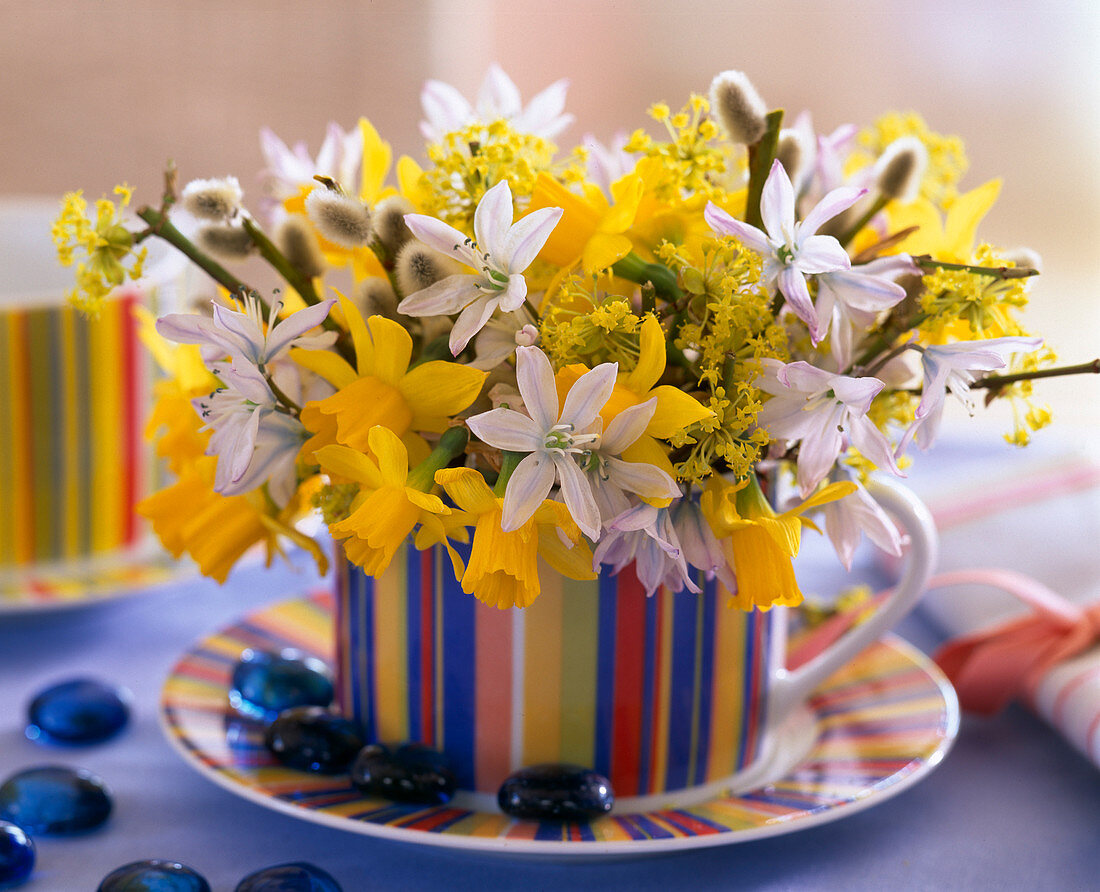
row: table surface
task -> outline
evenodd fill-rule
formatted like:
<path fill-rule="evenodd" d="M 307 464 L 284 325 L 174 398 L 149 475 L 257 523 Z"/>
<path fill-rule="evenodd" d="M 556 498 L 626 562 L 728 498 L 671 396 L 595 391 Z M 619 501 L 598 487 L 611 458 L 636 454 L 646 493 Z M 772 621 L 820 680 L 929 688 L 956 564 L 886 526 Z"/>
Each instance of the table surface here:
<path fill-rule="evenodd" d="M 115 811 L 106 827 L 81 837 L 37 840 L 38 864 L 28 892 L 83 892 L 120 864 L 148 858 L 176 859 L 192 866 L 207 878 L 215 892 L 231 892 L 244 875 L 265 866 L 297 860 L 312 862 L 331 872 L 347 892 L 396 889 L 674 889 L 983 889 L 1080 890 L 1100 888 L 1100 772 L 1039 719 L 1017 706 L 989 720 L 965 715 L 957 742 L 943 763 L 913 787 L 880 804 L 837 821 L 774 838 L 667 855 L 592 863 L 538 862 L 388 842 L 304 822 L 241 799 L 195 773 L 166 742 L 157 723 L 160 688 L 173 663 L 192 642 L 267 603 L 316 589 L 323 584 L 307 567 L 239 567 L 224 587 L 188 573 L 172 584 L 123 599 L 62 612 L 0 616 L 0 780 L 21 768 L 50 763 L 85 767 L 102 776 L 114 793 Z M 25 704 L 42 687 L 81 674 L 121 684 L 134 693 L 132 724 L 117 739 L 87 748 L 47 747 L 24 738 Z M 928 653 L 937 646 L 941 636 L 917 614 L 904 620 L 897 632 Z"/>

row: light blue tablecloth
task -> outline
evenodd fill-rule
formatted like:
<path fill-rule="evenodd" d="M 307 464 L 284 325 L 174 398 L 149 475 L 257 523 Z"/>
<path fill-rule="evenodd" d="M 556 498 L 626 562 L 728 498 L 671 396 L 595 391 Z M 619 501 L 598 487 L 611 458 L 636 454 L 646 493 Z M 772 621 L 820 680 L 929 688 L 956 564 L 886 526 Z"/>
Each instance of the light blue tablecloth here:
<path fill-rule="evenodd" d="M 874 807 L 829 824 L 766 840 L 639 859 L 584 864 L 523 861 L 386 842 L 307 823 L 250 803 L 212 784 L 184 764 L 164 739 L 158 725 L 158 696 L 168 670 L 187 645 L 257 607 L 319 586 L 311 571 L 239 569 L 225 587 L 191 576 L 159 590 L 73 611 L 18 617 L 0 615 L 0 779 L 21 768 L 50 762 L 85 767 L 102 776 L 113 790 L 117 809 L 106 827 L 82 838 L 38 840 L 38 868 L 26 889 L 38 892 L 91 891 L 113 867 L 151 857 L 182 860 L 206 876 L 215 892 L 231 892 L 240 878 L 259 867 L 294 860 L 312 861 L 332 873 L 348 892 L 396 889 L 788 889 L 977 889 L 1080 890 L 1100 888 L 1100 773 L 1037 718 L 1017 707 L 994 719 L 964 718 L 959 739 L 944 763 L 914 787 Z M 91 675 L 130 687 L 135 697 L 133 724 L 120 738 L 88 749 L 44 747 L 23 737 L 25 703 L 41 687 L 74 675 Z M 939 635 L 916 615 L 904 621 L 899 633 L 926 651 L 935 648 Z"/>

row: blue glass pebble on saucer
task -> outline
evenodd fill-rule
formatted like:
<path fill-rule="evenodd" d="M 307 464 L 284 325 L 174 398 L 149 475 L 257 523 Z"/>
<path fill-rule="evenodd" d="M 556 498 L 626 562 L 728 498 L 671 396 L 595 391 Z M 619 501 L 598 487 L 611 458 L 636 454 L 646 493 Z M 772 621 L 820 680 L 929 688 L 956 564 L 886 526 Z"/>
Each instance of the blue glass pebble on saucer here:
<path fill-rule="evenodd" d="M 211 888 L 205 879 L 191 868 L 178 862 L 167 860 L 153 859 L 127 864 L 114 870 L 102 880 L 96 892 L 211 892 Z"/>
<path fill-rule="evenodd" d="M 111 738 L 125 727 L 129 718 L 129 693 L 120 688 L 91 678 L 78 678 L 56 684 L 37 694 L 28 706 L 28 725 L 25 733 L 28 738 L 45 742 L 71 744 L 93 744 Z"/>
<path fill-rule="evenodd" d="M 0 787 L 0 819 L 17 824 L 32 835 L 67 835 L 91 830 L 106 822 L 113 804 L 102 780 L 87 770 L 58 766 L 42 766 L 21 771 L 8 778 Z"/>
<path fill-rule="evenodd" d="M 350 771 L 352 783 L 360 792 L 397 801 L 430 804 L 444 804 L 452 798 L 456 787 L 456 781 L 450 762 L 446 755 L 423 744 L 410 743 L 401 746 L 394 751 L 385 745 L 373 744 L 363 748 Z"/>
<path fill-rule="evenodd" d="M 535 820 L 584 821 L 609 813 L 614 803 L 614 795 L 608 780 L 593 770 L 575 765 L 554 763 L 527 767 L 509 776 L 498 790 L 498 804 L 502 811 L 514 817 Z"/>
<path fill-rule="evenodd" d="M 330 874 L 314 865 L 304 862 L 295 862 L 270 867 L 248 875 L 236 887 L 234 892 L 342 892 L 341 886 Z"/>
<path fill-rule="evenodd" d="M 33 843 L 21 827 L 0 820 L 0 889 L 10 889 L 23 883 L 31 874 L 35 861 L 35 849 Z"/>
<path fill-rule="evenodd" d="M 283 765 L 301 770 L 332 774 L 345 771 L 363 746 L 363 741 L 355 725 L 346 719 L 321 707 L 304 706 L 285 710 L 267 728 L 264 738 L 265 745 Z"/>
<path fill-rule="evenodd" d="M 243 652 L 233 672 L 229 693 L 230 702 L 234 709 L 251 717 L 273 719 L 282 711 L 297 706 L 328 706 L 334 698 L 334 688 L 328 669 L 322 661 L 290 649 L 275 653 L 248 649 Z"/>

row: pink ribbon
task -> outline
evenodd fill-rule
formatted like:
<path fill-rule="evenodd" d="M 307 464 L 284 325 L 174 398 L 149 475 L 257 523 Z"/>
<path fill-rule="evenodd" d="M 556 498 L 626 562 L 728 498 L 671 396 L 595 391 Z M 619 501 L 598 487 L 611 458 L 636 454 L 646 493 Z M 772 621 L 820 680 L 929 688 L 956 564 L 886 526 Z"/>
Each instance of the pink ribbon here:
<path fill-rule="evenodd" d="M 1000 569 L 980 569 L 939 574 L 929 581 L 928 589 L 963 584 L 989 585 L 1009 592 L 1034 610 L 1028 615 L 948 642 L 933 657 L 956 688 L 963 709 L 985 715 L 996 713 L 1017 696 L 1032 701 L 1038 684 L 1051 668 L 1100 642 L 1100 601 L 1082 610 L 1037 581 L 1018 572 Z M 877 605 L 889 595 L 889 591 L 878 594 L 873 600 L 834 616 L 797 641 L 787 659 L 793 669 L 818 655 L 851 628 L 867 609 Z"/>

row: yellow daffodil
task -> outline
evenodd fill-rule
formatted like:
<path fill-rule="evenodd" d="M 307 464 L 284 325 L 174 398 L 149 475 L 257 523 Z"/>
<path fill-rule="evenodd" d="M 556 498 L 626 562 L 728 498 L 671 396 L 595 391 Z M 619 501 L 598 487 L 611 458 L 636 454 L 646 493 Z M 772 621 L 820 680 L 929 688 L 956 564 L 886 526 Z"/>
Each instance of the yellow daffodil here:
<path fill-rule="evenodd" d="M 392 430 L 376 425 L 368 433 L 368 440 L 373 459 L 350 447 L 332 444 L 317 451 L 316 457 L 323 471 L 359 484 L 361 489 L 348 516 L 330 527 L 334 537 L 344 542 L 345 554 L 369 575 L 377 576 L 386 570 L 403 541 L 426 519 L 452 513 L 438 497 L 406 485 L 408 476 L 408 451 Z"/>
<path fill-rule="evenodd" d="M 529 211 L 547 208 L 563 208 L 563 217 L 539 253 L 542 258 L 564 269 L 571 269 L 579 263 L 587 274 L 594 274 L 606 269 L 629 253 L 633 247 L 631 239 L 625 234 L 634 223 L 643 195 L 643 182 L 637 175 L 629 174 L 610 184 L 614 205 L 609 203 L 601 189 L 590 183 L 583 184 L 584 195 L 572 191 L 548 174 L 540 173 L 536 181 Z"/>
<path fill-rule="evenodd" d="M 487 604 L 501 609 L 530 606 L 539 594 L 538 557 L 543 558 L 552 568 L 573 579 L 593 579 L 591 552 L 564 504 L 549 500 L 544 500 L 528 520 L 513 531 L 507 533 L 500 527 L 504 500 L 496 496 L 477 471 L 467 468 L 438 470 L 435 477 L 455 503 L 469 515 L 475 528 L 469 559 L 461 580 L 463 590 Z M 559 531 L 572 543 L 571 549 L 562 542 Z"/>
<path fill-rule="evenodd" d="M 410 334 L 398 323 L 377 315 L 365 320 L 353 304 L 342 296 L 338 297 L 349 326 L 358 361 L 355 368 L 333 351 L 294 349 L 290 358 L 334 384 L 338 392 L 323 400 L 308 403 L 302 408 L 301 422 L 314 436 L 303 446 L 302 454 L 308 458 L 325 444 L 340 443 L 362 452 L 369 451 L 369 431 L 378 424 L 391 430 L 402 440 L 414 465 L 424 459 L 430 450 L 419 432 L 442 432 L 450 426 L 451 418 L 466 409 L 477 397 L 488 373 L 452 362 L 430 361 L 409 369 L 413 344 Z"/>
<path fill-rule="evenodd" d="M 792 560 L 799 552 L 802 525 L 817 529 L 812 522 L 802 514 L 848 495 L 858 488 L 851 481 L 827 484 L 805 501 L 782 513 L 776 513 L 768 503 L 753 474 L 745 481 L 733 486 L 712 476 L 702 497 L 701 507 L 734 571 L 738 591 L 729 599 L 729 606 L 749 610 L 755 607 L 765 610 L 776 604 L 795 607 L 803 598 L 793 571 Z"/>
<path fill-rule="evenodd" d="M 971 263 L 977 227 L 998 197 L 1001 185 L 1000 180 L 993 180 L 957 197 L 943 220 L 935 204 L 925 198 L 920 198 L 908 204 L 888 206 L 889 230 L 895 232 L 914 226 L 918 227 L 917 231 L 898 244 L 894 250 L 915 255 L 928 254 L 941 261 L 960 263 Z"/>
<path fill-rule="evenodd" d="M 614 391 L 601 412 L 605 426 L 624 410 L 656 398 L 656 408 L 644 434 L 621 454 L 625 461 L 652 463 L 670 475 L 675 475 L 666 450 L 657 440 L 670 438 L 677 432 L 713 415 L 712 411 L 690 395 L 671 385 L 655 386 L 665 371 L 666 359 L 665 335 L 656 317 L 648 315 L 640 326 L 639 360 L 632 370 L 619 375 Z M 556 377 L 559 400 L 563 401 L 570 388 L 588 370 L 581 364 L 572 364 L 559 370 Z"/>

